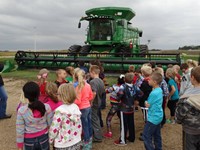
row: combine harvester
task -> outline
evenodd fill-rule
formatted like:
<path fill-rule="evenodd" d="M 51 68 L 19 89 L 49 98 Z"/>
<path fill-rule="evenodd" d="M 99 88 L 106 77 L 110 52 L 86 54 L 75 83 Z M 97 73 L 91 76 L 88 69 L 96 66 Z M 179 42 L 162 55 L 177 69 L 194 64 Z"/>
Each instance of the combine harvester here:
<path fill-rule="evenodd" d="M 87 31 L 87 39 L 85 42 L 86 45 L 81 46 L 79 45 L 73 45 L 70 47 L 68 52 L 36 52 L 18 51 L 15 56 L 15 59 L 20 69 L 21 68 L 44 68 L 42 67 L 53 69 L 60 68 L 64 68 L 67 66 L 77 66 L 79 61 L 84 61 L 88 66 L 90 61 L 97 59 L 102 62 L 105 71 L 123 71 L 127 70 L 129 65 L 136 65 L 136 66 L 151 62 L 158 64 L 166 65 L 171 64 L 180 64 L 181 60 L 180 58 L 180 54 L 149 54 L 147 45 L 140 45 L 140 37 L 142 37 L 142 31 L 135 27 L 133 27 L 130 21 L 135 15 L 134 11 L 130 8 L 118 7 L 103 7 L 91 9 L 86 11 L 86 17 L 82 17 L 77 27 L 81 28 L 81 21 L 88 21 L 89 25 Z"/>

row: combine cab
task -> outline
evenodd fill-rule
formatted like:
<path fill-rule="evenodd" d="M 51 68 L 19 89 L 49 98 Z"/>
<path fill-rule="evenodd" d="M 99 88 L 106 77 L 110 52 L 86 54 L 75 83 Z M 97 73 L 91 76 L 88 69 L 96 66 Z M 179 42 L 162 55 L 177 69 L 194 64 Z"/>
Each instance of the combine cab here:
<path fill-rule="evenodd" d="M 90 61 L 96 59 L 100 60 L 103 64 L 105 71 L 120 71 L 127 70 L 129 65 L 140 65 L 144 63 L 153 62 L 157 64 L 167 65 L 170 64 L 180 64 L 180 54 L 168 54 L 164 55 L 158 54 L 148 54 L 148 49 L 147 45 L 140 45 L 140 41 L 139 39 L 142 35 L 142 31 L 135 27 L 133 27 L 130 21 L 135 15 L 134 11 L 130 8 L 114 7 L 102 7 L 91 9 L 86 11 L 86 16 L 81 18 L 78 27 L 81 28 L 81 21 L 88 21 L 89 23 L 87 35 L 87 38 L 85 42 L 86 45 L 81 46 L 79 45 L 73 45 L 70 47 L 68 52 L 32 52 L 18 51 L 16 54 L 15 59 L 19 67 L 32 68 L 40 68 L 44 67 L 49 68 L 64 68 L 69 65 L 76 66 L 79 61 L 84 61 L 88 66 Z"/>

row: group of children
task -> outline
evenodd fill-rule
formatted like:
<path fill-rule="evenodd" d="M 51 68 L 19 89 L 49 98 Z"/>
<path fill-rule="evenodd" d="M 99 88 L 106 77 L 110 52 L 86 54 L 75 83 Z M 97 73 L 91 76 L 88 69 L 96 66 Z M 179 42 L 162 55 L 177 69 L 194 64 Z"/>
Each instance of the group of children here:
<path fill-rule="evenodd" d="M 26 100 L 25 102 L 19 104 L 17 111 L 16 132 L 17 130 L 17 145 L 19 149 L 49 149 L 49 142 L 53 144 L 55 150 L 66 149 L 83 149 L 87 150 L 92 148 L 92 141 L 102 141 L 101 128 L 98 113 L 102 96 L 105 91 L 103 81 L 99 77 L 100 70 L 98 66 L 92 65 L 90 68 L 90 85 L 86 80 L 86 74 L 84 70 L 79 68 L 67 67 L 66 70 L 58 69 L 56 73 L 57 78 L 55 83 L 47 81 L 49 71 L 46 69 L 41 69 L 37 76 L 39 82 L 27 82 L 23 88 L 23 94 Z"/>
<path fill-rule="evenodd" d="M 140 105 L 144 118 L 145 124 L 143 133 L 141 133 L 140 139 L 144 141 L 145 148 L 148 150 L 155 149 L 162 150 L 162 144 L 160 129 L 166 122 L 174 124 L 175 111 L 177 103 L 179 99 L 179 92 L 182 95 L 192 87 L 191 82 L 189 85 L 191 67 L 196 67 L 186 63 L 179 66 L 169 66 L 165 73 L 161 67 L 154 67 L 150 64 L 145 64 L 140 68 L 135 69 L 134 66 L 131 66 L 128 73 L 119 76 L 117 83 L 106 89 L 104 88 L 105 82 L 101 77 L 101 66 L 91 64 L 88 75 L 86 68 L 82 66 L 79 68 L 67 67 L 66 70 L 62 69 L 57 69 L 56 74 L 57 78 L 55 83 L 47 81 L 49 71 L 46 69 L 41 69 L 37 77 L 39 82 L 27 82 L 23 88 L 23 96 L 27 99 L 27 103 L 19 106 L 17 112 L 16 130 L 17 132 L 17 145 L 19 149 L 45 149 L 49 149 L 49 142 L 52 143 L 55 150 L 76 150 L 80 149 L 87 150 L 92 149 L 92 142 L 102 142 L 103 137 L 108 138 L 112 138 L 111 120 L 116 113 L 120 121 L 120 138 L 113 143 L 121 147 L 127 144 L 127 140 L 131 142 L 135 142 L 135 136 L 134 113 Z M 111 107 L 106 118 L 107 132 L 102 135 L 102 126 L 101 109 L 104 102 L 105 92 L 110 93 L 110 99 Z M 169 108 L 171 117 L 168 121 L 166 121 L 165 112 L 166 103 Z M 179 72 L 180 68 L 183 73 L 182 78 L 180 78 Z"/>

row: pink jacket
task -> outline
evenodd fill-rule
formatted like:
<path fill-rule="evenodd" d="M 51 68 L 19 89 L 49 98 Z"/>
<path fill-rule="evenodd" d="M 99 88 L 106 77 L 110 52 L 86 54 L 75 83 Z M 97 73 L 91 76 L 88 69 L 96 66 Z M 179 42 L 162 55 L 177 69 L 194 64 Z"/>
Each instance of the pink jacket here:
<path fill-rule="evenodd" d="M 93 93 L 90 85 L 86 82 L 85 81 L 85 85 L 80 92 L 79 90 L 78 92 L 78 87 L 76 87 L 77 97 L 77 98 L 74 103 L 77 104 L 80 110 L 83 109 L 87 108 L 91 106 L 90 103 L 90 102 L 93 98 Z"/>

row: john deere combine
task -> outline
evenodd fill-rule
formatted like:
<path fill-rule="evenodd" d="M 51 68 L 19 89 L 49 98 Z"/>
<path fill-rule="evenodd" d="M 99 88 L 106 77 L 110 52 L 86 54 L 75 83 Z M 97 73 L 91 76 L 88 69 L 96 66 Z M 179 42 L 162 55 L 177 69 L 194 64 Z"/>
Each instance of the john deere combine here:
<path fill-rule="evenodd" d="M 69 48 L 68 52 L 34 52 L 18 51 L 16 54 L 15 59 L 19 67 L 32 68 L 40 68 L 44 67 L 49 68 L 64 68 L 69 65 L 76 66 L 79 61 L 84 61 L 88 65 L 90 61 L 96 59 L 100 60 L 103 64 L 105 71 L 114 71 L 127 70 L 129 65 L 140 65 L 144 63 L 151 62 L 164 65 L 171 64 L 180 64 L 180 58 L 179 54 L 168 54 L 164 55 L 158 54 L 149 54 L 147 45 L 140 45 L 139 37 L 142 37 L 142 31 L 135 27 L 133 27 L 130 21 L 135 15 L 134 11 L 130 8 L 118 7 L 103 7 L 91 9 L 86 11 L 86 16 L 81 18 L 78 25 L 79 29 L 81 26 L 81 21 L 88 21 L 89 25 L 87 31 L 87 39 L 85 42 L 86 45 L 81 46 L 79 45 L 73 45 Z"/>

